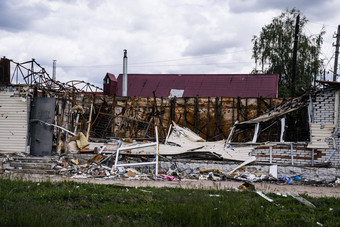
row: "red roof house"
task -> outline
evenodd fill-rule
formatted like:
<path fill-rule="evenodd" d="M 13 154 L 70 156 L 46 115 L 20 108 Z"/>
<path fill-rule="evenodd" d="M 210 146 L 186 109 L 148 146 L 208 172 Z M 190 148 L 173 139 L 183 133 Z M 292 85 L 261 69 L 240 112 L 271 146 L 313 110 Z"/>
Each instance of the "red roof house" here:
<path fill-rule="evenodd" d="M 114 74 L 108 73 L 107 73 L 103 80 L 103 86 L 104 94 L 108 95 L 112 95 L 116 94 L 117 84 L 117 80 Z"/>
<path fill-rule="evenodd" d="M 127 96 L 146 97 L 152 97 L 154 91 L 156 97 L 169 97 L 171 93 L 172 96 L 183 97 L 231 97 L 252 98 L 256 97 L 271 98 L 278 98 L 278 86 L 279 74 L 128 74 Z M 121 97 L 122 93 L 122 81 L 123 75 L 120 74 L 117 80 L 116 95 Z"/>

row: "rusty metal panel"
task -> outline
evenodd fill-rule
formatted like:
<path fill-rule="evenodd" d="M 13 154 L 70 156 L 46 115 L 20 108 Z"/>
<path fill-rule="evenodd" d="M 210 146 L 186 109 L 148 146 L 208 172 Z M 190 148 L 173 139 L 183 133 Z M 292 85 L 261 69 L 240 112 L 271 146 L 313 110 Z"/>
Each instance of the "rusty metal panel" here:
<path fill-rule="evenodd" d="M 16 91 L 0 91 L 0 152 L 6 153 L 13 152 L 26 152 L 27 137 L 28 117 L 28 100 L 24 97 L 20 97 Z"/>
<path fill-rule="evenodd" d="M 53 132 L 53 128 L 45 124 L 38 123 L 41 121 L 51 124 L 54 122 L 55 108 L 55 98 L 39 97 L 35 97 L 33 101 L 32 107 L 31 122 L 31 150 L 29 154 L 39 156 L 46 156 L 51 155 L 52 147 Z"/>

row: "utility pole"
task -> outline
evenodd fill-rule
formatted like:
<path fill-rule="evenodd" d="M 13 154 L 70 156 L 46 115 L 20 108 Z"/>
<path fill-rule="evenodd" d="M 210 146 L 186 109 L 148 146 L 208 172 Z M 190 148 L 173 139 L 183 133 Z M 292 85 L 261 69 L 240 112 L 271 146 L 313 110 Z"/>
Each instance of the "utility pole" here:
<path fill-rule="evenodd" d="M 339 51 L 340 41 L 340 25 L 338 25 L 337 33 L 335 37 L 333 38 L 336 38 L 336 42 L 335 46 L 333 43 L 333 47 L 334 45 L 336 49 L 335 50 L 334 68 L 333 81 L 337 81 L 337 76 L 338 60 Z"/>
<path fill-rule="evenodd" d="M 296 19 L 295 31 L 294 40 L 293 58 L 292 73 L 292 82 L 291 93 L 291 97 L 295 97 L 296 83 L 296 73 L 297 55 L 298 41 L 299 25 L 300 15 L 298 15 Z"/>

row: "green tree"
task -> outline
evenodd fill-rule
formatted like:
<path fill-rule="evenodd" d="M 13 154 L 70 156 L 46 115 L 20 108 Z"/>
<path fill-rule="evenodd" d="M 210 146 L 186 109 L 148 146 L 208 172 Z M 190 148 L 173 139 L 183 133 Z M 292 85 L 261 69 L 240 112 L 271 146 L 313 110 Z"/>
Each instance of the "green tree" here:
<path fill-rule="evenodd" d="M 309 35 L 305 34 L 305 27 L 308 21 L 305 16 L 301 15 L 300 11 L 295 9 L 289 10 L 288 9 L 279 16 L 274 18 L 270 24 L 263 27 L 259 36 L 254 36 L 252 40 L 254 45 L 252 58 L 255 58 L 255 68 L 252 73 L 279 74 L 279 97 L 288 97 L 290 94 L 292 83 L 292 75 L 293 53 L 294 40 L 296 17 L 300 14 L 299 32 L 296 73 L 296 89 L 300 88 L 307 89 L 311 87 L 314 76 L 319 74 L 323 67 L 323 60 L 320 58 L 321 46 L 323 42 L 324 29 L 323 27 L 319 34 Z"/>

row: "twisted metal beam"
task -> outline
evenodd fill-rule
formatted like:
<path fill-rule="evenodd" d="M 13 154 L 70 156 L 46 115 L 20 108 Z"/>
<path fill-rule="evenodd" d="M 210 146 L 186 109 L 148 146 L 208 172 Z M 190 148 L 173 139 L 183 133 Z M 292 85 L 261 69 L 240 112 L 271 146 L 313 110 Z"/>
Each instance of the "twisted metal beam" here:
<path fill-rule="evenodd" d="M 50 93 L 62 94 L 69 93 L 84 93 L 103 92 L 102 88 L 100 88 L 90 83 L 84 81 L 74 80 L 69 81 L 64 83 L 57 80 L 53 80 L 47 72 L 44 67 L 43 67 L 33 59 L 31 60 L 20 63 L 10 60 L 15 66 L 13 73 L 11 77 L 11 84 L 23 84 L 36 87 L 40 90 Z"/>

